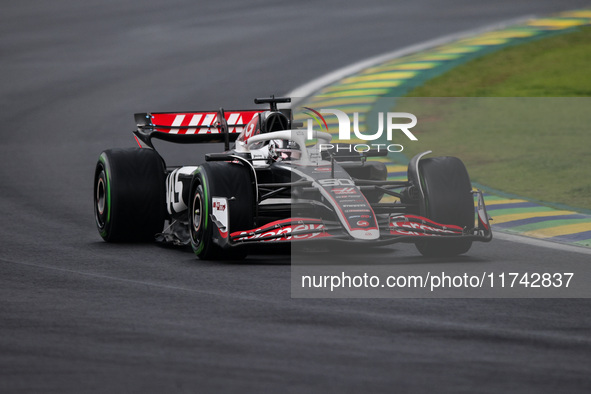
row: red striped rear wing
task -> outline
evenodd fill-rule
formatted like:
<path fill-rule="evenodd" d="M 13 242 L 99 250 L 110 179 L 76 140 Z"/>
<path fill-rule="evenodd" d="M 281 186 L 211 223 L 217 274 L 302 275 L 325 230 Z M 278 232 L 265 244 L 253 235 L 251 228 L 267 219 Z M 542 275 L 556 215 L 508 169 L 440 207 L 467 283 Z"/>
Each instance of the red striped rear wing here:
<path fill-rule="evenodd" d="M 172 142 L 183 143 L 223 142 L 227 140 L 234 141 L 247 123 L 264 110 L 233 110 L 221 111 L 204 111 L 169 113 L 136 113 L 135 118 L 138 129 L 133 133 L 152 148 L 151 137 Z M 222 113 L 227 123 L 228 136 L 226 137 L 223 122 L 218 121 Z"/>

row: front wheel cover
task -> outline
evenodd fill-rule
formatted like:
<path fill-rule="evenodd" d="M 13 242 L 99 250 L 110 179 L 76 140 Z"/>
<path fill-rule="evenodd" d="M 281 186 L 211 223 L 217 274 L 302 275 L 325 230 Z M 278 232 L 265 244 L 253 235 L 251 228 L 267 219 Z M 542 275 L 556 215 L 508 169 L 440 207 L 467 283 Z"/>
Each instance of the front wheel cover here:
<path fill-rule="evenodd" d="M 437 223 L 457 225 L 464 228 L 470 228 L 474 226 L 474 203 L 469 176 L 464 165 L 459 158 L 452 157 L 437 157 L 433 158 L 423 159 L 419 162 L 419 169 L 421 186 L 424 193 L 424 204 L 425 210 L 424 215 Z M 414 243 L 422 255 L 430 257 L 449 257 L 466 253 L 471 247 L 472 241 L 468 239 L 437 239 L 437 237 L 430 237 Z"/>
<path fill-rule="evenodd" d="M 191 189 L 188 217 L 191 245 L 198 258 L 205 260 L 241 260 L 246 257 L 247 251 L 246 247 L 228 245 L 222 240 L 220 245 L 215 237 L 217 233 L 217 228 L 212 218 L 213 206 L 213 197 L 223 197 L 228 199 L 229 223 L 234 226 L 232 231 L 246 230 L 252 228 L 253 222 L 252 214 L 254 201 L 254 194 L 251 190 L 252 186 L 248 170 L 240 165 L 223 162 L 203 163 L 193 174 L 193 180 Z"/>

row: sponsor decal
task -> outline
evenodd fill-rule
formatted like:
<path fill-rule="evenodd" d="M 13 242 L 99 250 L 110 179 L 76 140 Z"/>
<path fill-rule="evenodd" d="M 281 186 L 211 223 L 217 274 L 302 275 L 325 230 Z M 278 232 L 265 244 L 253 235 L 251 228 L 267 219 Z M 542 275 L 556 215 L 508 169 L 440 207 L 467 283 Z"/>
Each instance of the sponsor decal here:
<path fill-rule="evenodd" d="M 301 240 L 325 237 L 329 237 L 332 236 L 324 231 L 325 227 L 323 224 L 294 224 L 290 225 L 287 225 L 280 228 L 267 231 L 256 234 L 252 234 L 252 232 L 244 231 L 237 233 L 233 233 L 232 237 L 239 236 L 234 240 L 237 242 L 247 240 L 259 239 L 262 242 L 271 242 L 284 241 Z M 307 233 L 311 230 L 319 230 L 316 232 Z M 307 232 L 304 234 L 296 234 L 299 232 Z"/>
<path fill-rule="evenodd" d="M 369 223 L 366 221 L 361 220 L 357 222 L 357 225 L 360 227 L 365 227 L 369 226 Z"/>
<path fill-rule="evenodd" d="M 356 187 L 354 181 L 350 178 L 330 178 L 317 181 L 322 187 L 321 191 L 325 192 L 325 196 L 334 202 L 333 206 L 336 208 L 336 212 L 342 223 L 346 228 L 347 232 L 355 239 L 377 239 L 379 236 L 379 231 L 373 215 L 371 208 L 364 197 L 359 188 Z M 368 226 L 363 228 L 355 225 L 357 220 L 351 218 L 351 213 L 364 213 L 367 217 Z M 361 204 L 343 204 L 345 199 L 359 200 Z"/>
<path fill-rule="evenodd" d="M 151 123 L 156 126 L 155 130 L 161 132 L 172 134 L 216 134 L 220 133 L 217 124 L 217 112 L 198 112 L 194 113 L 157 113 L 151 114 Z M 234 125 L 242 125 L 249 122 L 261 111 L 254 110 L 252 111 L 230 111 L 225 113 L 228 126 L 229 133 L 242 133 L 243 127 Z"/>
<path fill-rule="evenodd" d="M 461 230 L 453 230 L 446 228 L 440 228 L 428 225 L 429 224 L 406 221 L 394 221 L 390 223 L 390 233 L 396 235 L 409 235 L 430 236 L 434 236 L 450 234 L 461 234 Z M 425 231 L 433 232 L 431 233 L 425 233 Z M 432 234 L 434 233 L 440 233 L 438 234 Z M 458 226 L 453 226 L 459 228 Z M 419 231 L 412 231 L 417 230 Z"/>
<path fill-rule="evenodd" d="M 332 188 L 331 191 L 336 195 L 346 195 L 357 194 L 357 192 L 355 188 L 353 187 L 348 187 L 346 188 Z"/>
<path fill-rule="evenodd" d="M 442 235 L 440 234 L 433 234 L 418 232 L 414 231 L 398 230 L 390 230 L 390 234 L 393 235 L 401 235 L 420 236 L 434 236 L 436 237 Z"/>
<path fill-rule="evenodd" d="M 217 201 L 213 203 L 213 209 L 216 211 L 225 211 L 226 207 L 226 206 L 225 202 L 219 201 Z"/>
<path fill-rule="evenodd" d="M 340 194 L 336 195 L 337 194 L 332 193 L 332 197 L 339 201 L 339 203 L 348 202 L 353 202 L 349 199 L 352 197 L 358 197 L 358 195 L 353 196 L 353 195 L 344 194 Z"/>
<path fill-rule="evenodd" d="M 224 238 L 226 238 L 228 233 L 228 220 L 227 199 L 222 197 L 212 197 L 212 213 L 214 222 L 218 228 L 220 235 Z"/>

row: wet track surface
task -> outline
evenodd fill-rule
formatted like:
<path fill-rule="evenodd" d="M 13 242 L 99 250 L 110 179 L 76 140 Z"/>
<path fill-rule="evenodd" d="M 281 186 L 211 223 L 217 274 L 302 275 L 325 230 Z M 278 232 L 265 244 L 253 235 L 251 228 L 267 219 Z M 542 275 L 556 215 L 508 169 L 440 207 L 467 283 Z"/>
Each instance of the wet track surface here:
<path fill-rule="evenodd" d="M 118 391 L 277 390 L 286 386 L 294 391 L 471 391 L 588 391 L 591 387 L 591 301 L 580 299 L 434 300 L 292 299 L 290 295 L 290 258 L 285 255 L 253 256 L 241 264 L 198 261 L 190 251 L 164 248 L 154 245 L 108 245 L 101 240 L 95 228 L 92 208 L 92 177 L 97 156 L 106 147 L 132 146 L 133 112 L 250 107 L 253 97 L 284 93 L 320 75 L 361 59 L 443 35 L 530 14 L 540 14 L 587 5 L 580 1 L 503 1 L 499 2 L 441 1 L 392 2 L 324 3 L 228 2 L 218 5 L 188 2 L 68 1 L 28 1 L 4 5 L 0 28 L 1 78 L 0 211 L 0 391 Z M 557 267 L 566 262 L 585 264 L 590 256 L 496 240 L 489 244 L 477 244 L 462 262 L 504 269 L 524 265 Z M 216 146 L 198 146 L 195 151 L 165 149 L 175 156 L 170 164 L 195 163 Z M 413 246 L 400 245 L 381 258 L 409 264 L 422 264 Z"/>

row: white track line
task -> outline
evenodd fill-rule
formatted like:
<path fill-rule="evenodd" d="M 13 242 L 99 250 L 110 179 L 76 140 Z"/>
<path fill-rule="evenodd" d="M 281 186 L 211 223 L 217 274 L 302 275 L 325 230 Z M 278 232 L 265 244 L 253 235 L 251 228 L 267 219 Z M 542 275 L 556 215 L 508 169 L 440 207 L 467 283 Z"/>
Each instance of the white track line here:
<path fill-rule="evenodd" d="M 535 18 L 535 15 L 529 15 L 486 26 L 484 27 L 448 35 L 438 38 L 366 59 L 328 73 L 305 84 L 294 89 L 285 95 L 292 98 L 292 106 L 296 105 L 300 102 L 316 93 L 324 87 L 346 77 L 359 72 L 367 68 L 401 57 L 455 41 L 484 33 L 490 31 L 500 30 L 509 26 L 520 24 Z M 533 238 L 495 231 L 494 237 L 501 240 L 515 242 L 553 249 L 586 254 L 591 254 L 591 249 L 572 245 L 564 244 Z"/>
<path fill-rule="evenodd" d="M 565 251 L 586 254 L 591 255 L 591 249 L 583 246 L 579 246 L 567 244 L 563 244 L 551 241 L 512 234 L 497 231 L 494 232 L 493 238 L 494 238 L 506 241 L 514 242 L 553 249 Z"/>
<path fill-rule="evenodd" d="M 292 90 L 285 96 L 294 98 L 293 105 L 310 96 L 324 87 L 333 83 L 343 78 L 356 73 L 366 68 L 404 56 L 445 44 L 461 39 L 466 38 L 490 31 L 498 30 L 512 25 L 516 25 L 535 18 L 535 16 L 530 15 L 517 18 L 479 28 L 452 34 L 410 46 L 363 60 L 326 74 Z"/>

